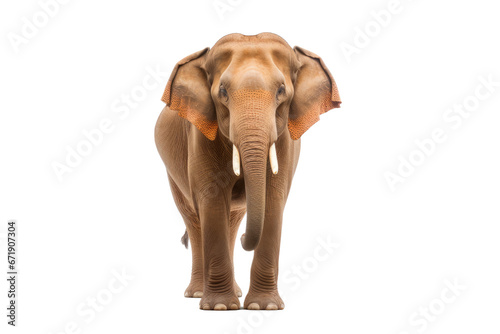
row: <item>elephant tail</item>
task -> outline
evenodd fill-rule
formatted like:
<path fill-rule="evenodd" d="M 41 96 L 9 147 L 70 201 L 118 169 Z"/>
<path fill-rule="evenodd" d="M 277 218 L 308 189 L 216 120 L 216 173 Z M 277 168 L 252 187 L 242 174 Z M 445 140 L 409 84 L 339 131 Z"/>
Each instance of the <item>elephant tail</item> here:
<path fill-rule="evenodd" d="M 188 247 L 189 239 L 187 229 L 184 234 L 181 238 L 181 243 L 185 246 L 186 250 Z"/>

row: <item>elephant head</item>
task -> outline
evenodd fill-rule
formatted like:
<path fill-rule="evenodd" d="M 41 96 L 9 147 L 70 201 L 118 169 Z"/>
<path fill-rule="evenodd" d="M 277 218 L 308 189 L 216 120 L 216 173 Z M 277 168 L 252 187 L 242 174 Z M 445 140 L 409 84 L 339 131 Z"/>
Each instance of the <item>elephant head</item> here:
<path fill-rule="evenodd" d="M 175 67 L 167 85 L 162 99 L 169 107 L 190 122 L 210 140 L 215 140 L 216 136 L 222 136 L 232 145 L 234 173 L 240 175 L 240 156 L 245 183 L 248 216 L 245 235 L 242 241 L 244 249 L 253 250 L 259 242 L 264 220 L 267 168 L 268 158 L 273 173 L 278 173 L 278 161 L 276 155 L 275 143 L 280 136 L 289 136 L 294 140 L 298 140 L 306 130 L 319 120 L 319 115 L 331 109 L 339 107 L 341 102 L 334 79 L 320 57 L 300 47 L 291 48 L 282 38 L 273 34 L 266 33 L 253 36 L 234 34 L 226 36 L 217 42 L 212 49 L 206 48 L 183 59 Z"/>

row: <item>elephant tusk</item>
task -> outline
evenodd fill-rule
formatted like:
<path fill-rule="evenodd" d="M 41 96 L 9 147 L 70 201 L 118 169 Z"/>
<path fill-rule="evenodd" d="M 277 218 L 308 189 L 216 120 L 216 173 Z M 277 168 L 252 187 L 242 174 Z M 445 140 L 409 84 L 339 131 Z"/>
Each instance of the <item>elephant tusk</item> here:
<path fill-rule="evenodd" d="M 276 152 L 276 148 L 275 143 L 273 143 L 269 151 L 269 158 L 271 167 L 273 174 L 277 174 L 278 172 L 278 161 Z"/>
<path fill-rule="evenodd" d="M 239 176 L 240 174 L 240 156 L 237 148 L 233 143 L 233 169 L 236 176 Z"/>

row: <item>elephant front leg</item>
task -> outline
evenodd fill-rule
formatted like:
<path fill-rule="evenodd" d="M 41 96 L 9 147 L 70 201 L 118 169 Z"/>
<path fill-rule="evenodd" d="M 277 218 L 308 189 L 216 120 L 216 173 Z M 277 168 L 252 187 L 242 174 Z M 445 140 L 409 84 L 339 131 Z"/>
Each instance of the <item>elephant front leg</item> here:
<path fill-rule="evenodd" d="M 230 251 L 229 214 L 229 200 L 219 199 L 200 205 L 201 230 L 202 238 L 203 255 L 204 285 L 203 294 L 200 304 L 200 308 L 206 310 L 219 310 L 240 309 L 240 303 L 235 289 L 232 257 Z"/>
<path fill-rule="evenodd" d="M 251 270 L 251 278 L 249 291 L 245 299 L 244 308 L 251 310 L 276 310 L 284 308 L 284 304 L 279 294 L 277 285 L 278 275 L 279 256 L 282 221 L 282 214 L 285 203 L 268 203 L 266 206 L 266 216 L 261 239 L 254 253 L 254 257 Z"/>

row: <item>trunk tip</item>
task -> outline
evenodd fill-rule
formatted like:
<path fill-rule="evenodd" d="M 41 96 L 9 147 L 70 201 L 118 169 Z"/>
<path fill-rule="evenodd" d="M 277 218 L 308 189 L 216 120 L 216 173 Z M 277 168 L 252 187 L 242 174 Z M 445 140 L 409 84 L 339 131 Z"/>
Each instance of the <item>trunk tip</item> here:
<path fill-rule="evenodd" d="M 252 251 L 258 246 L 259 240 L 256 241 L 258 242 L 255 242 L 248 244 L 249 241 L 245 238 L 245 232 L 241 237 L 241 243 L 244 250 L 248 251 Z"/>

